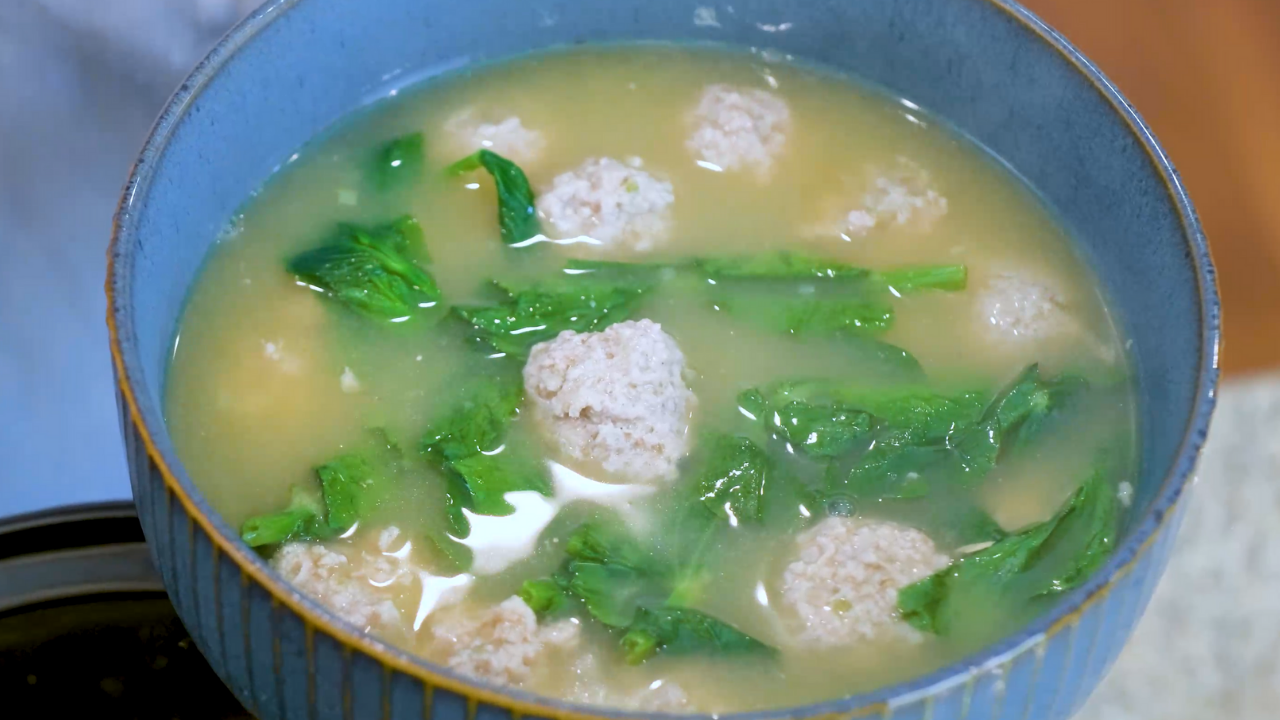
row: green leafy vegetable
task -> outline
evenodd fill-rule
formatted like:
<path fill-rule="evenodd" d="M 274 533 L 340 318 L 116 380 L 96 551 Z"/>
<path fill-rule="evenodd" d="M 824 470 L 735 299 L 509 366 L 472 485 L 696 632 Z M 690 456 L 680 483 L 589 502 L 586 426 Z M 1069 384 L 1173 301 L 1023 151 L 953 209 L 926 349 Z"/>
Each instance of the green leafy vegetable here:
<path fill-rule="evenodd" d="M 565 550 L 570 559 L 566 567 L 568 591 L 583 602 L 590 614 L 601 623 L 614 628 L 627 627 L 632 621 L 638 608 L 643 604 L 661 603 L 665 596 L 666 579 L 664 571 L 651 550 L 620 530 L 595 523 L 581 525 L 568 539 Z"/>
<path fill-rule="evenodd" d="M 1019 382 L 993 400 L 979 418 L 973 418 L 972 394 L 952 398 L 916 396 L 918 403 L 895 403 L 879 407 L 880 424 L 871 448 L 856 464 L 838 490 L 863 499 L 903 499 L 923 497 L 932 483 L 972 485 L 992 471 L 1004 447 L 1026 442 L 1052 413 L 1057 412 L 1082 386 L 1070 380 L 1041 383 L 1033 365 Z"/>
<path fill-rule="evenodd" d="M 572 259 L 567 262 L 563 272 L 567 275 L 617 285 L 629 286 L 639 291 L 647 290 L 661 282 L 664 278 L 675 276 L 678 266 L 652 263 L 634 263 L 607 261 Z"/>
<path fill-rule="evenodd" d="M 833 457 L 847 452 L 871 430 L 871 415 L 843 404 L 814 405 L 793 401 L 780 408 L 772 419 L 777 430 L 795 448 L 814 456 Z"/>
<path fill-rule="evenodd" d="M 403 454 L 398 444 L 381 428 L 373 428 L 366 431 L 366 438 L 357 451 L 345 453 L 315 468 L 315 474 L 320 483 L 324 504 L 327 509 L 329 527 L 337 533 L 343 532 L 368 515 L 386 496 L 393 478 L 402 471 Z"/>
<path fill-rule="evenodd" d="M 735 655 L 753 653 L 773 654 L 775 650 L 726 623 L 695 610 L 661 607 L 657 608 L 641 608 L 621 641 L 626 661 L 633 665 L 642 663 L 657 653 Z"/>
<path fill-rule="evenodd" d="M 951 291 L 964 290 L 967 284 L 967 268 L 963 265 L 912 266 L 884 271 L 873 271 L 840 262 L 787 251 L 780 251 L 736 257 L 694 259 L 693 264 L 706 275 L 718 281 L 739 279 L 830 279 L 875 281 L 877 293 L 889 288 L 898 295 L 922 290 L 933 289 Z"/>
<path fill-rule="evenodd" d="M 959 621 L 962 608 L 955 598 L 966 595 L 999 593 L 1006 597 L 1015 593 L 1029 599 L 1054 595 L 1076 587 L 1101 566 L 1114 550 L 1118 521 L 1115 491 L 1105 470 L 1099 469 L 1080 487 L 1053 517 L 1005 538 L 987 548 L 963 557 L 944 570 L 901 590 L 898 597 L 898 606 L 905 620 L 920 630 L 946 636 Z"/>
<path fill-rule="evenodd" d="M 360 519 L 366 501 L 365 494 L 374 480 L 374 470 L 363 456 L 356 454 L 346 454 L 316 468 L 315 473 L 321 482 L 325 503 L 328 509 L 328 523 L 331 528 L 340 532 L 349 528 Z"/>
<path fill-rule="evenodd" d="M 633 537 L 618 529 L 597 523 L 586 523 L 575 530 L 567 540 L 565 549 L 568 556 L 575 561 L 625 566 L 650 575 L 661 575 L 653 551 L 640 543 Z"/>
<path fill-rule="evenodd" d="M 674 653 L 720 653 L 773 652 L 770 648 L 722 622 L 694 609 L 671 606 L 669 601 L 679 574 L 660 562 L 651 550 L 620 531 L 597 524 L 585 524 L 571 535 L 566 546 L 569 559 L 564 569 L 568 593 L 582 602 L 592 618 L 604 625 L 623 632 L 621 644 L 628 663 L 638 664 L 663 651 Z"/>
<path fill-rule="evenodd" d="M 841 344 L 851 361 L 860 367 L 874 369 L 878 377 L 901 383 L 910 383 L 922 381 L 925 376 L 923 369 L 918 360 L 910 353 L 904 349 L 872 337 L 864 336 L 842 337 Z"/>
<path fill-rule="evenodd" d="M 888 330 L 893 320 L 893 310 L 889 303 L 847 299 L 814 299 L 810 300 L 796 300 L 774 306 L 782 312 L 782 325 L 789 334 L 829 336 L 845 333 L 868 332 L 878 333 Z"/>
<path fill-rule="evenodd" d="M 864 455 L 841 484 L 854 498 L 871 499 L 914 499 L 929 495 L 930 486 L 924 475 L 932 468 L 953 462 L 954 457 L 951 451 L 943 446 L 917 446 L 906 441 L 905 436 L 890 436 L 879 439 L 876 445 Z"/>
<path fill-rule="evenodd" d="M 841 455 L 853 449 L 871 429 L 871 416 L 848 405 L 837 403 L 814 404 L 797 401 L 792 401 L 782 406 L 765 418 L 766 425 L 776 434 L 784 439 L 792 448 L 816 457 L 833 457 Z"/>
<path fill-rule="evenodd" d="M 944 439 L 957 428 L 975 422 L 981 415 L 984 404 L 980 393 L 966 392 L 949 395 L 922 388 L 902 387 L 882 390 L 851 386 L 836 386 L 827 390 L 831 398 L 876 417 L 878 427 L 923 440 Z M 809 393 L 811 389 L 803 385 L 794 385 L 789 389 L 792 394 Z"/>
<path fill-rule="evenodd" d="M 760 421 L 772 435 L 787 442 L 792 449 L 814 457 L 839 460 L 828 467 L 826 489 L 819 499 L 842 503 L 852 500 L 909 500 L 924 497 L 938 486 L 970 487 L 991 471 L 1003 451 L 1030 441 L 1052 417 L 1063 410 L 1088 383 L 1072 376 L 1044 379 L 1033 364 L 988 403 L 975 392 L 948 394 L 910 385 L 879 389 L 822 380 L 783 382 L 743 392 L 738 399 L 741 410 Z M 994 523 L 968 522 L 956 523 L 955 534 L 962 537 L 993 536 Z M 956 507 L 957 511 L 978 513 L 977 509 Z"/>
<path fill-rule="evenodd" d="M 543 464 L 531 458 L 519 457 L 511 448 L 495 454 L 476 454 L 449 462 L 448 468 L 463 480 L 467 493 L 462 506 L 480 515 L 495 516 L 505 516 L 515 511 L 505 497 L 507 493 L 522 491 L 534 491 L 550 496 L 551 486 Z"/>
<path fill-rule="evenodd" d="M 251 548 L 279 544 L 290 540 L 323 539 L 334 534 L 325 519 L 325 507 L 315 494 L 295 486 L 291 491 L 291 500 L 286 510 L 248 518 L 241 527 L 241 537 Z"/>
<path fill-rule="evenodd" d="M 918 387 L 908 386 L 880 389 L 821 380 L 776 383 L 759 390 L 748 391 L 739 397 L 740 406 L 744 402 L 758 409 L 750 412 L 780 432 L 797 447 L 803 446 L 801 439 L 779 425 L 789 424 L 797 428 L 807 422 L 812 427 L 844 430 L 830 441 L 841 445 L 873 428 L 883 433 L 895 433 L 911 441 L 944 440 L 958 427 L 973 423 L 981 417 L 984 405 L 978 393 L 944 394 Z M 792 408 L 785 416 L 781 413 L 784 408 Z M 769 413 L 779 413 L 776 419 Z"/>
<path fill-rule="evenodd" d="M 947 291 L 961 291 L 967 287 L 967 268 L 963 265 L 939 265 L 937 266 L 918 266 L 875 272 L 875 277 L 884 285 L 899 295 L 924 290 L 933 289 Z"/>
<path fill-rule="evenodd" d="M 1040 376 L 1038 364 L 1032 364 L 1026 368 L 1010 386 L 994 400 L 986 415 L 987 419 L 994 420 L 1007 439 L 1014 444 L 1026 444 L 1040 433 L 1046 423 L 1057 413 L 1068 407 L 1075 397 L 1088 387 L 1088 382 L 1079 376 L 1063 375 L 1051 380 L 1044 379 Z"/>
<path fill-rule="evenodd" d="M 898 590 L 897 605 L 904 621 L 920 631 L 944 635 L 950 631 L 950 618 L 940 614 L 949 594 L 949 582 L 945 573 L 950 573 L 949 568 Z"/>
<path fill-rule="evenodd" d="M 449 169 L 450 173 L 456 175 L 468 173 L 483 168 L 494 178 L 498 199 L 498 219 L 502 241 L 508 245 L 517 245 L 541 234 L 542 230 L 534 205 L 534 195 L 525 173 L 513 162 L 489 150 L 481 150 L 455 163 Z"/>
<path fill-rule="evenodd" d="M 971 501 L 948 505 L 944 513 L 934 522 L 932 536 L 941 544 L 957 547 L 963 547 L 988 542 L 996 542 L 1010 535 L 987 511 Z"/>
<path fill-rule="evenodd" d="M 750 388 L 739 393 L 737 400 L 740 412 L 750 419 L 768 423 L 767 413 L 771 412 L 770 402 L 758 388 Z"/>
<path fill-rule="evenodd" d="M 450 471 L 447 465 L 441 469 L 446 473 L 446 484 L 444 514 L 447 525 L 447 535 L 436 538 L 437 544 L 447 544 L 456 543 L 456 539 L 464 539 L 470 536 L 470 523 L 463 509 L 469 509 L 473 506 L 470 490 L 464 477 L 458 473 Z"/>
<path fill-rule="evenodd" d="M 1041 597 L 1061 593 L 1078 587 L 1106 562 L 1115 549 L 1119 527 L 1119 512 L 1117 492 L 1111 481 L 1112 474 L 1106 462 L 1072 497 L 1062 511 L 1056 530 L 1060 534 L 1061 542 L 1073 550 L 1074 560 L 1052 576 L 1035 595 Z M 1050 537 L 1051 542 L 1060 538 Z"/>
<path fill-rule="evenodd" d="M 661 603 L 663 599 L 661 588 L 652 578 L 630 567 L 611 563 L 599 563 L 574 561 L 568 567 L 570 578 L 569 591 L 583 602 L 593 618 L 607 626 L 617 628 L 627 628 L 634 620 L 637 612 L 643 605 Z"/>
<path fill-rule="evenodd" d="M 293 487 L 290 505 L 282 511 L 249 519 L 242 527 L 242 538 L 252 546 L 270 545 L 292 539 L 326 539 L 347 530 L 374 507 L 382 496 L 378 485 L 386 486 L 384 480 L 400 470 L 401 450 L 381 427 L 366 431 L 368 438 L 362 449 L 339 456 L 314 469 L 319 483 L 319 492 L 300 487 Z"/>
<path fill-rule="evenodd" d="M 565 606 L 567 600 L 564 588 L 552 579 L 536 579 L 525 581 L 517 593 L 539 618 L 553 615 Z"/>
<path fill-rule="evenodd" d="M 532 491 L 550 495 L 551 487 L 543 464 L 511 448 L 503 448 L 508 426 L 517 413 L 523 396 L 523 384 L 518 366 L 508 361 L 485 360 L 481 370 L 467 379 L 457 401 L 444 416 L 431 425 L 422 441 L 422 451 L 446 474 L 446 502 L 445 513 L 452 538 L 466 538 L 471 530 L 463 509 L 481 515 L 504 516 L 515 510 L 505 498 L 509 492 Z"/>
<path fill-rule="evenodd" d="M 461 393 L 461 399 L 438 421 L 432 424 L 423 439 L 423 451 L 439 462 L 453 462 L 481 453 L 493 451 L 501 445 L 509 422 L 516 414 L 523 397 L 523 382 L 519 369 L 509 363 L 494 363 L 488 360 L 488 365 L 495 366 L 491 372 L 479 373 L 468 378 Z"/>
<path fill-rule="evenodd" d="M 779 251 L 746 256 L 696 259 L 694 265 L 711 278 L 718 280 L 752 278 L 756 279 L 845 278 L 863 279 L 871 276 L 871 271 L 843 263 L 787 251 Z"/>
<path fill-rule="evenodd" d="M 962 402 L 940 414 L 940 407 L 927 408 L 927 403 L 913 409 L 926 411 L 913 420 L 928 417 L 926 427 L 912 421 L 904 422 L 914 411 L 900 415 L 891 426 L 894 432 L 879 439 L 878 444 L 853 471 L 849 481 L 856 494 L 866 497 L 901 497 L 886 491 L 908 475 L 918 476 L 929 470 L 949 478 L 951 482 L 973 482 L 991 472 L 1004 448 L 1028 443 L 1053 415 L 1063 410 L 1088 384 L 1082 379 L 1066 375 L 1052 380 L 1041 379 L 1036 365 L 1030 365 L 1013 383 L 989 402 L 978 421 L 969 420 L 974 394 L 965 395 Z M 904 426 L 917 428 L 904 434 L 896 431 Z M 881 490 L 872 491 L 877 484 Z"/>
<path fill-rule="evenodd" d="M 441 295 L 432 277 L 405 256 L 410 248 L 422 246 L 422 229 L 412 217 L 404 216 L 384 225 L 368 227 L 341 223 L 328 243 L 293 257 L 287 264 L 287 270 L 305 283 L 353 309 L 373 318 L 398 322 L 406 320 L 439 303 Z"/>
<path fill-rule="evenodd" d="M 721 517 L 727 517 L 737 522 L 761 521 L 763 517 L 762 499 L 767 481 L 772 469 L 768 455 L 747 438 L 718 434 L 709 441 L 709 457 L 700 477 L 701 500 L 711 511 Z"/>
<path fill-rule="evenodd" d="M 383 191 L 411 184 L 422 177 L 424 162 L 424 143 L 422 133 L 417 132 L 395 138 L 381 145 L 376 151 L 372 160 L 369 177 L 374 187 Z"/>
<path fill-rule="evenodd" d="M 783 251 L 736 257 L 694 259 L 691 264 L 709 278 L 714 288 L 711 292 L 714 307 L 779 332 L 811 337 L 856 337 L 884 332 L 891 327 L 895 315 L 890 299 L 908 292 L 927 289 L 963 290 L 968 274 L 964 266 L 922 266 L 875 272 L 836 261 Z M 895 348 L 900 356 L 910 356 Z M 911 357 L 908 364 L 919 365 Z"/>
<path fill-rule="evenodd" d="M 892 326 L 894 308 L 885 301 L 857 297 L 813 298 L 781 296 L 777 293 L 758 294 L 726 289 L 714 294 L 713 305 L 731 315 L 747 319 L 772 331 L 808 337 L 823 337 L 884 332 Z"/>
<path fill-rule="evenodd" d="M 568 279 L 560 283 L 538 285 L 524 290 L 515 291 L 499 286 L 505 297 L 499 304 L 488 306 L 455 307 L 454 312 L 472 326 L 475 336 L 499 352 L 518 357 L 525 357 L 534 344 L 555 338 L 561 331 L 593 332 L 627 319 L 637 306 L 647 287 L 640 287 L 630 283 L 619 285 L 602 282 Z"/>
<path fill-rule="evenodd" d="M 678 517 L 664 532 L 664 541 L 681 549 L 673 571 L 668 571 L 670 591 L 663 604 L 667 607 L 695 608 L 706 599 L 707 589 L 714 579 L 718 552 L 725 543 L 731 543 L 734 524 L 722 522 L 730 517 L 723 507 L 709 506 L 705 501 L 687 507 L 682 517 Z M 756 461 L 767 461 L 767 457 L 763 456 Z"/>
<path fill-rule="evenodd" d="M 875 437 L 871 448 L 859 459 L 842 485 L 855 497 L 865 499 L 908 499 L 924 497 L 935 484 L 971 486 L 984 476 L 994 467 L 999 449 L 999 434 L 990 423 L 971 426 L 962 426 L 942 440 L 932 439 L 907 432 L 886 430 Z"/>

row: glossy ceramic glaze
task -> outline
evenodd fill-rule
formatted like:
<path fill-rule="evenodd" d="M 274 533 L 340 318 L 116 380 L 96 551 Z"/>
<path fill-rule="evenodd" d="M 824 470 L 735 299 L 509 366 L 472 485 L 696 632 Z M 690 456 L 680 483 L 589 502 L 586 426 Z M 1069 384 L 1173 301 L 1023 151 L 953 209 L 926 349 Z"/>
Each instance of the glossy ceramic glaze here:
<path fill-rule="evenodd" d="M 134 170 L 118 212 L 107 287 L 121 419 L 139 514 L 166 586 L 183 620 L 217 672 L 259 718 L 378 718 L 450 720 L 618 716 L 511 691 L 482 687 L 358 633 L 282 582 L 201 499 L 174 453 L 160 413 L 164 378 L 184 300 L 210 245 L 238 205 L 306 140 L 351 110 L 410 82 L 460 66 L 554 45 L 633 40 L 730 43 L 855 73 L 939 115 L 998 155 L 1042 193 L 1080 240 L 1081 251 L 1094 266 L 1128 337 L 1139 384 L 1142 472 L 1119 550 L 1102 572 L 1022 632 L 960 663 L 906 683 L 822 704 L 740 715 L 743 720 L 829 716 L 957 720 L 964 718 L 1060 720 L 1079 707 L 1120 650 L 1162 573 L 1185 502 L 1180 502 L 1207 430 L 1217 378 L 1218 300 L 1205 240 L 1176 174 L 1140 119 L 1112 86 L 1060 37 L 1019 7 L 991 0 L 750 0 L 717 6 L 682 0 L 479 0 L 467 4 L 432 0 L 287 0 L 266 6 L 232 33 L 189 78 L 166 109 Z"/>

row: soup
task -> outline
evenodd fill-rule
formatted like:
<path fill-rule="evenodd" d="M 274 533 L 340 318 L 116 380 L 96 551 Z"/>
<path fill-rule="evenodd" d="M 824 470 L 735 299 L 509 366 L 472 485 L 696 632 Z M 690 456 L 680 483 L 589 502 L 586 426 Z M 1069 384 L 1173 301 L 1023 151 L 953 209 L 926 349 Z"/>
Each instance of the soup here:
<path fill-rule="evenodd" d="M 514 686 L 577 702 L 646 710 L 723 712 L 785 706 L 845 696 L 932 670 L 1017 629 L 1085 579 L 1111 553 L 1128 498 L 1135 448 L 1132 386 L 1123 348 L 1094 280 L 1051 213 L 1015 175 L 909 102 L 768 55 L 657 45 L 551 52 L 469 71 L 391 93 L 297 152 L 227 226 L 190 296 L 169 371 L 166 418 L 185 466 L 215 508 L 289 581 L 357 628 L 488 684 Z"/>

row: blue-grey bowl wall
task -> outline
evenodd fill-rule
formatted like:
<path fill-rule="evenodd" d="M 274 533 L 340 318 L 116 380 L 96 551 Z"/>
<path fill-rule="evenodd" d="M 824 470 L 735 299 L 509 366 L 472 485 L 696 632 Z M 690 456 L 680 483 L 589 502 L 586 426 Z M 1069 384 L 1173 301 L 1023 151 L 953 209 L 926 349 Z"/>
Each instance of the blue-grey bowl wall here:
<path fill-rule="evenodd" d="M 898 686 L 809 707 L 753 714 L 756 718 L 829 714 L 943 720 L 966 718 L 1064 719 L 1083 702 L 1124 644 L 1164 567 L 1184 503 L 1178 502 L 1206 432 L 1216 378 L 1218 304 L 1207 248 L 1176 175 L 1137 117 L 1111 86 L 1063 41 L 1020 8 L 990 0 L 740 0 L 715 6 L 715 25 L 694 0 L 379 0 L 305 0 L 269 5 L 228 36 L 178 92 L 135 167 L 117 218 L 108 289 L 122 424 L 140 517 L 170 595 L 201 650 L 246 706 L 261 719 L 393 718 L 609 717 L 521 693 L 476 686 L 357 633 L 281 583 L 206 504 L 175 455 L 161 416 L 164 379 L 183 302 L 213 241 L 240 204 L 300 145 L 348 112 L 407 82 L 463 65 L 556 45 L 633 40 L 729 43 L 766 49 L 862 76 L 921 105 L 985 145 L 1034 185 L 1076 233 L 1127 333 L 1139 382 L 1142 467 L 1131 520 L 1112 563 L 1050 615 L 964 663 Z"/>

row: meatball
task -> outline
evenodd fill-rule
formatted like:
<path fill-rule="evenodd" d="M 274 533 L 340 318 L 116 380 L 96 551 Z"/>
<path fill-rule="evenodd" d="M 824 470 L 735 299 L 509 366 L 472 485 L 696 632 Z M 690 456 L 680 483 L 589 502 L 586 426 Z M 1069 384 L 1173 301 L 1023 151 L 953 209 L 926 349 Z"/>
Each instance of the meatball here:
<path fill-rule="evenodd" d="M 977 307 L 980 323 L 995 337 L 1007 339 L 1040 339 L 1069 330 L 1070 317 L 1062 297 L 1050 286 L 1015 273 L 1006 272 L 993 275 L 980 291 Z"/>
<path fill-rule="evenodd" d="M 599 333 L 562 332 L 556 339 L 535 345 L 523 372 L 526 393 L 534 405 L 536 417 L 569 458 L 598 462 L 605 470 L 638 483 L 675 479 L 677 462 L 687 451 L 687 432 L 690 415 L 696 400 L 684 379 L 686 371 L 684 356 L 672 337 L 650 320 L 620 322 Z"/>
<path fill-rule="evenodd" d="M 790 109 L 781 98 L 767 91 L 714 83 L 706 87 L 696 108 L 691 114 L 692 132 L 686 142 L 687 149 L 701 162 L 709 164 L 720 170 L 728 172 L 747 170 L 754 172 L 759 180 L 766 181 L 770 176 L 775 158 L 783 151 L 790 127 Z"/>
<path fill-rule="evenodd" d="M 448 667 L 472 677 L 497 684 L 518 684 L 530 679 L 537 662 L 548 650 L 573 648 L 579 641 L 579 627 L 574 620 L 566 620 L 540 627 L 534 613 L 520 597 L 512 596 L 498 605 L 478 612 L 474 610 L 459 611 L 437 620 L 431 628 L 438 650 L 445 656 Z"/>
<path fill-rule="evenodd" d="M 402 533 L 393 525 L 377 533 L 375 549 L 363 549 L 351 543 L 320 543 L 303 541 L 286 543 L 272 557 L 271 566 L 300 591 L 314 598 L 342 619 L 366 631 L 385 636 L 406 632 L 406 624 L 395 602 L 398 594 L 411 590 L 418 579 L 418 568 L 409 557 L 407 541 L 399 542 Z"/>
<path fill-rule="evenodd" d="M 870 180 L 859 205 L 848 213 L 844 223 L 846 232 L 853 236 L 864 236 L 877 226 L 900 226 L 925 231 L 948 212 L 948 201 L 933 186 L 931 175 L 917 164 L 899 156 L 894 167 L 887 171 L 873 169 L 870 173 Z"/>
<path fill-rule="evenodd" d="M 481 149 L 488 149 L 518 163 L 530 163 L 540 158 L 546 145 L 546 140 L 542 133 L 525 127 L 519 117 L 512 116 L 495 123 L 483 121 L 473 108 L 467 108 L 452 116 L 445 122 L 444 129 L 451 142 L 451 150 L 458 156 L 466 155 Z"/>
<path fill-rule="evenodd" d="M 946 567 L 950 559 L 937 551 L 930 538 L 918 530 L 889 522 L 829 517 L 798 537 L 796 557 L 784 570 L 782 593 L 784 604 L 794 615 L 800 642 L 817 646 L 839 646 L 875 638 L 887 632 L 910 632 L 909 626 L 901 622 L 897 609 L 897 591 Z"/>
<path fill-rule="evenodd" d="M 641 169 L 642 162 L 637 158 L 627 164 L 611 158 L 590 158 L 576 169 L 557 176 L 549 189 L 536 199 L 538 213 L 549 222 L 559 237 L 568 239 L 586 236 L 594 240 L 596 249 L 607 251 L 615 248 L 647 253 L 667 240 L 670 228 L 670 207 L 675 198 L 671 183 L 657 178 Z"/>

